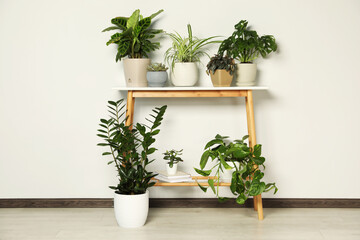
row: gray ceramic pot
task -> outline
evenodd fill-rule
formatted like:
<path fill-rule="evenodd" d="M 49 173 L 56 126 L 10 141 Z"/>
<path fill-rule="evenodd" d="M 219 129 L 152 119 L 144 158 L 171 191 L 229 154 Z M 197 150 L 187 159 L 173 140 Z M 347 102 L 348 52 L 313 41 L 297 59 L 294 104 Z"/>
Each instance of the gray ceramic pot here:
<path fill-rule="evenodd" d="M 148 86 L 151 87 L 161 87 L 165 86 L 166 83 L 168 79 L 168 75 L 166 71 L 148 71 L 147 74 Z"/>

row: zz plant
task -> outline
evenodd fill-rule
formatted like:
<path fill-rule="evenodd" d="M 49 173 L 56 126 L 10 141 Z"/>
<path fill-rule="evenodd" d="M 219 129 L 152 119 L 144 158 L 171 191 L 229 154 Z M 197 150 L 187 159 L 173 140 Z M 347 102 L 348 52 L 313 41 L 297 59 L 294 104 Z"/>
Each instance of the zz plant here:
<path fill-rule="evenodd" d="M 103 139 L 103 142 L 97 145 L 108 147 L 109 151 L 104 152 L 102 155 L 112 155 L 112 160 L 107 164 L 114 164 L 119 178 L 119 182 L 117 186 L 109 186 L 117 193 L 130 195 L 146 193 L 147 188 L 152 187 L 155 183 L 150 181 L 152 177 L 157 175 L 146 170 L 147 166 L 155 160 L 149 160 L 149 156 L 158 149 L 151 146 L 155 141 L 155 137 L 160 131 L 159 127 L 163 119 L 167 106 L 165 105 L 161 107 L 153 109 L 154 114 L 150 114 L 151 118 L 146 120 L 150 123 L 147 125 L 139 123 L 133 126 L 126 126 L 126 118 L 124 109 L 125 105 L 123 99 L 116 101 L 109 101 L 108 109 L 110 114 L 109 118 L 100 120 L 100 128 L 97 135 Z"/>
<path fill-rule="evenodd" d="M 272 35 L 265 35 L 260 37 L 257 32 L 248 28 L 248 21 L 242 20 L 237 24 L 235 26 L 235 30 L 232 35 L 223 41 L 219 47 L 218 54 L 223 55 L 225 54 L 243 63 L 250 63 L 256 59 L 260 56 L 264 57 L 272 52 L 275 52 L 277 49 L 277 45 L 275 39 Z"/>
<path fill-rule="evenodd" d="M 196 172 L 203 176 L 210 176 L 213 172 L 216 178 L 209 178 L 208 181 L 209 186 L 217 197 L 220 202 L 222 202 L 229 199 L 229 198 L 219 196 L 220 171 L 234 169 L 231 182 L 230 189 L 235 196 L 237 204 L 244 204 L 249 196 L 256 196 L 264 192 L 267 192 L 274 188 L 274 195 L 278 190 L 274 183 L 266 183 L 262 181 L 264 174 L 261 168 L 265 168 L 264 164 L 265 158 L 261 156 L 261 145 L 257 144 L 252 148 L 248 147 L 244 141 L 249 137 L 245 136 L 240 140 L 236 140 L 227 144 L 225 141 L 228 137 L 217 134 L 214 139 L 208 142 L 205 147 L 205 150 L 201 157 L 200 164 L 200 169 L 194 168 Z M 211 161 L 217 160 L 216 161 L 215 165 L 208 170 L 204 170 L 210 158 Z M 209 189 L 203 186 L 198 183 L 199 187 L 205 192 Z M 228 163 L 233 162 L 232 166 Z"/>
<path fill-rule="evenodd" d="M 140 10 L 137 8 L 129 18 L 125 17 L 117 17 L 112 19 L 111 22 L 114 26 L 109 27 L 103 30 L 102 32 L 113 30 L 120 30 L 121 32 L 116 33 L 111 36 L 110 40 L 106 43 L 107 45 L 114 44 L 118 44 L 118 49 L 116 57 L 116 62 L 120 60 L 125 57 L 133 58 L 137 58 L 148 57 L 148 53 L 152 52 L 160 47 L 160 42 L 151 42 L 150 39 L 152 39 L 158 34 L 163 32 L 163 30 L 157 29 L 151 29 L 152 18 L 153 19 L 164 10 L 160 10 L 148 17 L 144 17 L 140 14 Z"/>

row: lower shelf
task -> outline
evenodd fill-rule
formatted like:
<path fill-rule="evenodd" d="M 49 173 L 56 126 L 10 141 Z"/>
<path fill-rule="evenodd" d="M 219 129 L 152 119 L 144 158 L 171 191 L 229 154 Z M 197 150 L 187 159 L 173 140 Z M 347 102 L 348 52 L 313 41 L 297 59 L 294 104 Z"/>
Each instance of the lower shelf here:
<path fill-rule="evenodd" d="M 216 177 L 210 177 L 196 176 L 192 176 L 192 180 L 193 178 L 194 182 L 178 182 L 172 183 L 168 182 L 164 182 L 153 178 L 152 180 L 153 180 L 157 183 L 153 186 L 198 186 L 198 182 L 201 186 L 209 186 L 208 182 L 201 182 L 208 179 L 212 179 L 216 180 Z M 220 181 L 219 186 L 229 186 L 232 184 L 230 183 L 225 182 L 221 182 Z M 215 186 L 219 185 L 215 182 L 214 185 Z M 197 181 L 198 180 L 200 181 Z"/>

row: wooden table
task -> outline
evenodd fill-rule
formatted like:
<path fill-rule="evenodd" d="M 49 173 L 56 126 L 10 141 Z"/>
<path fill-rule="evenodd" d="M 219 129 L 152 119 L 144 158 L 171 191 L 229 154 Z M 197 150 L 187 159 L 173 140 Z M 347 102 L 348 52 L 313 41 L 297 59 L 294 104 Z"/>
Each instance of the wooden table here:
<path fill-rule="evenodd" d="M 115 90 L 123 91 L 127 91 L 127 112 L 128 118 L 126 124 L 129 125 L 133 122 L 135 98 L 179 98 L 202 97 L 245 97 L 248 133 L 249 137 L 249 146 L 253 148 L 256 144 L 256 138 L 254 114 L 253 101 L 253 90 L 265 90 L 269 88 L 262 86 L 251 86 L 249 87 L 163 87 L 159 88 L 155 87 L 116 87 Z M 263 221 L 263 208 L 261 195 L 253 197 L 254 203 L 254 208 L 258 213 L 258 219 Z M 197 182 L 171 183 L 166 183 L 158 181 L 155 186 L 197 186 Z M 220 183 L 220 186 L 229 186 L 229 183 Z M 206 185 L 206 183 L 201 183 L 202 185 Z M 198 176 L 193 178 L 199 178 Z"/>

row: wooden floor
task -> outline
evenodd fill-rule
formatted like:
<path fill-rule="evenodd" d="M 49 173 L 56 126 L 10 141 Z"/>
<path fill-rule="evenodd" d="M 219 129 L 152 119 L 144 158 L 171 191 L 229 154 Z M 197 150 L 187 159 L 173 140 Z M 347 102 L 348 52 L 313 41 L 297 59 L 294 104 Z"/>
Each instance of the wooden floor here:
<path fill-rule="evenodd" d="M 95 240 L 119 239 L 124 240 L 140 240 L 144 239 L 165 240 L 180 239 L 191 240 L 214 239 L 218 240 L 241 239 L 247 240 L 258 239 L 285 240 L 299 239 L 310 240 L 314 239 L 360 240 L 360 209 L 308 209 L 296 208 L 264 209 L 265 217 L 264 221 L 258 221 L 256 212 L 251 209 L 243 208 L 150 208 L 148 220 L 144 227 L 135 229 L 123 229 L 118 227 L 111 208 L 56 209 L 52 208 L 42 209 L 37 208 L 33 209 L 26 209 L 0 209 L 0 240 L 20 239 L 25 240 L 31 239 L 42 240 L 61 239 L 74 240 L 78 239 Z"/>

